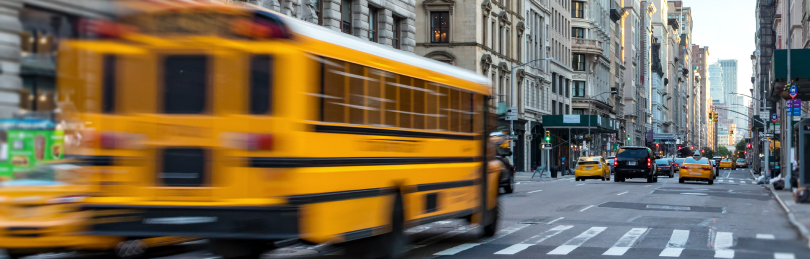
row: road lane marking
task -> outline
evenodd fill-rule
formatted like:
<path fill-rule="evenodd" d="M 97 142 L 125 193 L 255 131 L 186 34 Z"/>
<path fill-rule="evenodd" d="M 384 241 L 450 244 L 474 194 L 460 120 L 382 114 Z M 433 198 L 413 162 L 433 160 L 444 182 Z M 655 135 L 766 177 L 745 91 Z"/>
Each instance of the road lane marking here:
<path fill-rule="evenodd" d="M 758 234 L 757 233 L 756 238 L 759 239 L 774 240 L 775 238 L 775 236 L 771 234 Z"/>
<path fill-rule="evenodd" d="M 461 252 L 477 246 L 483 244 L 485 244 L 520 230 L 529 226 L 531 224 L 517 224 L 501 230 L 496 233 L 495 236 L 486 239 L 478 243 L 468 243 L 462 244 L 436 253 L 433 255 L 454 255 Z M 419 248 L 431 245 L 437 242 L 450 237 L 466 232 L 466 231 L 461 232 L 452 234 L 440 239 L 433 240 L 429 239 L 422 242 L 418 245 L 412 246 L 411 250 L 412 249 Z M 432 241 L 428 243 L 427 241 Z M 449 232 L 444 234 L 451 233 Z"/>
<path fill-rule="evenodd" d="M 562 245 L 556 248 L 548 253 L 546 254 L 553 255 L 566 255 L 582 245 L 590 239 L 594 237 L 604 231 L 607 227 L 593 227 L 575 237 L 571 239 Z"/>
<path fill-rule="evenodd" d="M 452 248 L 447 249 L 436 253 L 433 255 L 454 255 L 458 253 L 480 245 L 480 243 L 465 243 Z"/>
<path fill-rule="evenodd" d="M 557 221 L 564 219 L 564 217 L 560 217 L 558 218 L 553 220 L 545 224 L 549 225 L 552 224 Z"/>
<path fill-rule="evenodd" d="M 689 236 L 690 230 L 683 230 L 675 229 L 672 234 L 667 246 L 659 255 L 661 257 L 679 257 L 685 246 Z"/>
<path fill-rule="evenodd" d="M 616 195 L 622 195 L 627 193 L 630 191 L 626 191 L 618 194 Z"/>
<path fill-rule="evenodd" d="M 629 231 L 616 242 L 613 247 L 609 249 L 601 255 L 614 256 L 621 256 L 625 254 L 636 242 L 643 234 L 647 232 L 648 228 L 634 228 Z"/>
<path fill-rule="evenodd" d="M 715 258 L 734 258 L 734 250 L 728 249 L 733 246 L 733 234 L 730 232 L 718 232 L 715 238 L 714 246 L 715 250 Z"/>
<path fill-rule="evenodd" d="M 723 182 L 725 180 L 718 180 L 718 182 Z"/>
<path fill-rule="evenodd" d="M 580 210 L 580 212 L 584 212 L 586 210 L 595 206 L 596 205 L 592 205 L 588 206 Z"/>
<path fill-rule="evenodd" d="M 538 244 L 567 230 L 573 228 L 573 225 L 560 225 L 523 241 L 523 242 L 511 246 L 496 252 L 493 254 L 503 254 L 510 255 L 515 254 L 528 248 L 533 245 Z"/>
<path fill-rule="evenodd" d="M 653 185 L 647 185 L 644 187 L 649 187 Z"/>
<path fill-rule="evenodd" d="M 539 192 L 543 190 L 536 190 L 534 191 L 528 192 L 529 194 Z"/>
<path fill-rule="evenodd" d="M 795 255 L 792 253 L 774 253 L 774 259 L 795 259 Z"/>
<path fill-rule="evenodd" d="M 579 184 L 575 185 L 577 186 L 580 186 L 585 184 L 583 183 Z"/>
<path fill-rule="evenodd" d="M 732 180 L 727 181 L 730 183 L 736 183 Z"/>

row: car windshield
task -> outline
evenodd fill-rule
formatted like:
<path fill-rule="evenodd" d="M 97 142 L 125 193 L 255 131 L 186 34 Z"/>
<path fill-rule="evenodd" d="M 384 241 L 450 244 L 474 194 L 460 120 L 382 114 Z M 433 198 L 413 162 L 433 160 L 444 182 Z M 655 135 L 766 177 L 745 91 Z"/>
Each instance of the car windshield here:
<path fill-rule="evenodd" d="M 708 159 L 704 158 L 697 159 L 691 158 L 686 158 L 684 162 L 686 164 L 703 164 L 707 165 L 709 164 Z"/>
<path fill-rule="evenodd" d="M 677 163 L 680 165 L 682 165 L 683 164 L 685 159 L 683 158 L 676 158 L 675 161 Z"/>
<path fill-rule="evenodd" d="M 746 160 L 742 159 L 739 159 L 736 161 L 740 162 L 744 162 Z"/>
<path fill-rule="evenodd" d="M 647 157 L 647 150 L 645 149 L 636 148 L 632 149 L 628 148 L 623 148 L 618 151 L 617 157 L 630 158 L 634 158 Z"/>
<path fill-rule="evenodd" d="M 658 159 L 657 161 L 656 159 L 656 164 L 663 165 L 667 165 L 671 163 L 668 159 Z"/>
<path fill-rule="evenodd" d="M 730 160 L 728 159 L 723 159 L 722 162 L 730 162 Z"/>

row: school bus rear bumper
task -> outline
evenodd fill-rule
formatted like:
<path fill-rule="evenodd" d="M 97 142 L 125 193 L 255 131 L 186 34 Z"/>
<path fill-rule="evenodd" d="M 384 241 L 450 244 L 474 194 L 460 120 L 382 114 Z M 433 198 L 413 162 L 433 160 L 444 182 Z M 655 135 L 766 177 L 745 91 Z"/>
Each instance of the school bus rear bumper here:
<path fill-rule="evenodd" d="M 94 235 L 134 237 L 183 236 L 206 238 L 279 240 L 294 238 L 299 238 L 299 208 L 291 206 L 249 206 L 229 207 L 159 206 L 109 205 L 85 205 L 83 208 L 94 211 L 89 230 L 85 234 Z"/>

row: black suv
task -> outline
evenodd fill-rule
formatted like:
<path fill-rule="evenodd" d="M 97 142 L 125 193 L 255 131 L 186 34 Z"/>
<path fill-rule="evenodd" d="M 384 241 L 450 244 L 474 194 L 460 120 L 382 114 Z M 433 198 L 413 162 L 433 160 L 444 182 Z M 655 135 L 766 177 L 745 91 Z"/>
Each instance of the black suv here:
<path fill-rule="evenodd" d="M 614 161 L 615 182 L 623 182 L 627 179 L 638 178 L 645 178 L 649 184 L 650 183 L 657 182 L 656 169 L 656 157 L 650 149 L 646 147 L 623 147 L 618 150 L 616 158 Z"/>

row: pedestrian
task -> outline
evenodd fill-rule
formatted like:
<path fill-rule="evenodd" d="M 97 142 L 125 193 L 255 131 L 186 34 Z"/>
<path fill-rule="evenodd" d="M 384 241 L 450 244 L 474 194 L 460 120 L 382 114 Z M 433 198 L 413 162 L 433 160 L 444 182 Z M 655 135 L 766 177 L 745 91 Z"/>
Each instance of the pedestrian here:
<path fill-rule="evenodd" d="M 793 190 L 793 188 L 798 188 L 799 167 L 799 163 L 798 161 L 794 161 L 793 164 L 793 169 L 791 173 L 790 186 Z"/>

